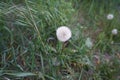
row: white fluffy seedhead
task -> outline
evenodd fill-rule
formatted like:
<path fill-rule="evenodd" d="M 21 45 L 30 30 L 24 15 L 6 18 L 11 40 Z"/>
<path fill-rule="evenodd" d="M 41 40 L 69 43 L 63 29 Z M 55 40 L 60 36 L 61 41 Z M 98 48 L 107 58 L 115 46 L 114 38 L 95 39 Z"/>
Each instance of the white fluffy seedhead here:
<path fill-rule="evenodd" d="M 112 14 L 108 14 L 107 17 L 108 20 L 112 20 L 114 17 L 114 15 Z"/>
<path fill-rule="evenodd" d="M 59 27 L 56 31 L 56 34 L 59 41 L 64 42 L 70 39 L 72 35 L 71 31 L 68 27 L 64 26 Z"/>
<path fill-rule="evenodd" d="M 117 29 L 113 29 L 112 32 L 113 35 L 117 35 L 118 34 L 118 30 Z"/>

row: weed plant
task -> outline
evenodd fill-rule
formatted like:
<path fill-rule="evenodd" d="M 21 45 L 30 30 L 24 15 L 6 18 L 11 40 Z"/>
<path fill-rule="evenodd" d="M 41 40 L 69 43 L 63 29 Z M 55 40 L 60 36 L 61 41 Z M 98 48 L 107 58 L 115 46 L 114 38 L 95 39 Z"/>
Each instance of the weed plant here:
<path fill-rule="evenodd" d="M 120 78 L 120 22 L 119 24 L 120 18 L 120 0 L 1 0 L 0 3 L 0 61 L 0 80 L 119 80 Z M 71 39 L 65 42 L 61 42 L 57 39 L 56 34 L 56 29 L 61 26 L 67 26 L 71 29 L 72 35 Z M 110 20 L 106 18 L 108 14 L 113 14 L 114 18 Z M 112 32 L 113 29 L 117 29 L 118 31 L 117 35 L 113 35 Z"/>

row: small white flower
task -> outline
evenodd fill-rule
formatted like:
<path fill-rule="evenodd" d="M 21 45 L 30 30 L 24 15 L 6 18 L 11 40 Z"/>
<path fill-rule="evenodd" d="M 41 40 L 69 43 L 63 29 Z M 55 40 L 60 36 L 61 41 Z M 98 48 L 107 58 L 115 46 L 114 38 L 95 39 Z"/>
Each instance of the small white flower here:
<path fill-rule="evenodd" d="M 117 29 L 113 29 L 112 32 L 113 35 L 117 35 L 118 34 L 118 30 Z"/>
<path fill-rule="evenodd" d="M 90 38 L 87 38 L 85 42 L 85 45 L 89 48 L 91 49 L 93 46 L 93 44 Z"/>
<path fill-rule="evenodd" d="M 56 31 L 56 33 L 58 40 L 64 42 L 70 39 L 72 35 L 71 31 L 68 27 L 64 26 L 59 27 Z"/>
<path fill-rule="evenodd" d="M 112 14 L 108 14 L 107 17 L 108 20 L 112 20 L 114 17 L 114 15 Z"/>

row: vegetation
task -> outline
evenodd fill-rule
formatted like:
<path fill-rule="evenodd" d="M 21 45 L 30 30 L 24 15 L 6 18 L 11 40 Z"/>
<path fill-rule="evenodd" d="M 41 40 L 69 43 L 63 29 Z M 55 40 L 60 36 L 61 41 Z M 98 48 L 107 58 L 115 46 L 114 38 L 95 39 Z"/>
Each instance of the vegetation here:
<path fill-rule="evenodd" d="M 120 78 L 120 22 L 120 0 L 1 0 L 0 3 L 0 61 L 0 80 L 119 80 Z M 67 26 L 71 29 L 72 35 L 71 39 L 65 42 L 61 42 L 57 39 L 56 34 L 56 29 L 61 26 Z M 117 29 L 117 34 L 113 34 L 112 29 Z M 108 19 L 109 14 L 113 15 L 113 19 Z"/>

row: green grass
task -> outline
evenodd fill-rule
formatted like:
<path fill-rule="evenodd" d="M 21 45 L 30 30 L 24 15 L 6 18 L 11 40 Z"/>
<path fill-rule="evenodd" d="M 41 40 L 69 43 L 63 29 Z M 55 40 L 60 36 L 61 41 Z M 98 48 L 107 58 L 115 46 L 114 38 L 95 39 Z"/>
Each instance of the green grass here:
<path fill-rule="evenodd" d="M 2 0 L 0 3 L 0 61 L 0 80 L 58 80 L 119 80 L 120 74 L 120 26 L 120 22 L 119 24 L 120 18 L 120 10 L 119 8 L 120 0 L 115 1 L 111 0 L 53 0 L 16 0 L 18 1 L 12 0 Z M 61 26 L 68 26 L 72 32 L 72 36 L 70 40 L 64 43 L 57 40 L 56 33 L 56 29 Z M 92 48 L 86 47 L 86 39 L 90 43 L 92 40 L 93 44 Z M 115 17 L 111 20 L 107 20 L 107 16 L 111 12 Z M 111 31 L 115 28 L 119 30 L 117 35 L 112 35 Z"/>

